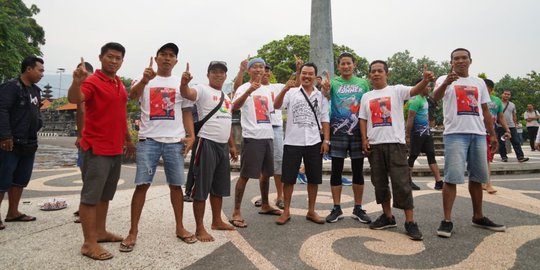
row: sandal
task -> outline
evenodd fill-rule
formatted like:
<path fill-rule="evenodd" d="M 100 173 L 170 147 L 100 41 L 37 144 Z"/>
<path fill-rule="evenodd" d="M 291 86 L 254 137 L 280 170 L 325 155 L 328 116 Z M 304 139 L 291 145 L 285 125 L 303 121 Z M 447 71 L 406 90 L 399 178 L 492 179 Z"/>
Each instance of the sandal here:
<path fill-rule="evenodd" d="M 133 251 L 135 244 L 135 243 L 130 244 L 126 244 L 123 242 L 120 243 L 119 251 L 122 252 L 129 252 Z"/>
<path fill-rule="evenodd" d="M 187 236 L 181 236 L 177 235 L 177 238 L 181 239 L 184 242 L 188 244 L 192 244 L 198 241 L 195 235 L 193 234 L 191 234 Z"/>

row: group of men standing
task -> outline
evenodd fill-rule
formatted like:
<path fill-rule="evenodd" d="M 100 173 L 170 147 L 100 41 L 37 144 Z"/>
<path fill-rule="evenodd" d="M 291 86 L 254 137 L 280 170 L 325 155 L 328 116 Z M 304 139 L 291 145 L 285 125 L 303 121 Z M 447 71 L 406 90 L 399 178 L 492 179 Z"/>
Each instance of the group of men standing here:
<path fill-rule="evenodd" d="M 259 214 L 278 216 L 275 222 L 282 226 L 291 220 L 290 208 L 299 167 L 304 164 L 307 178 L 308 204 L 306 219 L 317 224 L 332 223 L 342 219 L 341 201 L 343 161 L 349 156 L 352 164 L 354 203 L 352 217 L 374 229 L 397 227 L 391 206 L 405 211 L 405 232 L 412 240 L 422 240 L 423 236 L 414 218 L 414 207 L 410 175 L 411 159 L 407 156 L 403 102 L 418 94 L 415 113 L 424 107 L 428 84 L 436 79 L 425 66 L 422 78 L 415 86 L 388 85 L 389 70 L 385 61 L 375 60 L 369 66 L 370 89 L 368 81 L 355 76 L 356 63 L 353 54 L 341 53 L 337 64 L 340 76 L 323 81 L 319 90 L 316 86 L 318 70 L 316 64 L 297 61 L 297 78 L 292 78 L 284 85 L 271 85 L 268 80 L 271 69 L 261 57 L 242 61 L 241 70 L 248 73 L 250 80 L 237 88 L 231 99 L 221 91 L 229 69 L 224 61 L 211 61 L 207 70 L 208 84 L 189 86 L 192 76 L 187 65 L 181 77 L 171 75 L 178 60 L 178 47 L 171 42 L 160 47 L 141 77 L 133 82 L 129 98 L 139 101 L 141 108 L 141 123 L 136 150 L 127 128 L 126 115 L 127 93 L 117 73 L 123 62 L 125 50 L 121 44 L 111 42 L 104 45 L 99 56 L 102 68 L 89 75 L 83 60 L 74 73 L 68 96 L 70 102 L 85 105 L 84 128 L 81 141 L 83 185 L 79 210 L 84 239 L 81 254 L 97 260 L 111 259 L 113 255 L 101 246 L 99 242 L 120 242 L 120 252 L 130 252 L 135 248 L 146 192 L 152 183 L 158 163 L 162 157 L 176 223 L 175 235 L 185 243 L 214 241 L 203 222 L 206 199 L 210 197 L 213 230 L 232 230 L 249 226 L 241 213 L 241 202 L 249 178 L 259 179 L 261 197 Z M 465 170 L 469 170 L 469 189 L 473 206 L 472 225 L 502 232 L 506 226 L 496 224 L 484 216 L 482 209 L 482 185 L 489 180 L 488 155 L 497 150 L 498 140 L 488 108 L 490 97 L 485 82 L 468 74 L 472 56 L 467 49 L 459 48 L 451 53 L 452 72 L 437 79 L 435 83 L 434 100 L 443 100 L 445 157 L 444 186 L 436 176 L 438 188 L 442 188 L 444 217 L 436 233 L 442 237 L 450 237 L 453 229 L 452 210 L 456 195 L 456 185 L 464 183 Z M 5 88 L 28 94 L 17 104 L 30 124 L 21 136 L 7 120 L 14 117 L 0 115 L 0 173 L 12 177 L 0 183 L 0 197 L 8 190 L 11 204 L 5 221 L 28 221 L 36 219 L 18 212 L 16 206 L 22 190 L 30 178 L 33 155 L 12 154 L 13 145 L 25 138 L 28 145 L 35 140 L 40 123 L 34 107 L 39 108 L 39 90 L 35 85 L 43 74 L 43 62 L 35 59 L 24 65 L 20 79 L 9 83 Z M 131 222 L 128 236 L 124 238 L 106 231 L 106 219 L 109 202 L 114 196 L 120 173 L 122 153 L 130 155 L 136 152 L 137 166 L 136 185 L 131 204 Z M 237 160 L 238 156 L 231 129 L 232 110 L 240 110 L 243 142 L 240 175 L 235 187 L 234 210 L 228 223 L 221 219 L 222 198 L 230 195 L 230 160 Z M 322 182 L 322 156 L 327 153 L 331 155 L 332 171 L 330 183 L 334 206 L 325 219 L 315 211 L 318 187 Z M 188 232 L 183 225 L 184 157 L 196 143 L 190 168 L 193 180 L 189 193 L 192 198 L 196 227 L 195 233 Z M 373 222 L 362 208 L 364 187 L 363 158 L 369 159 L 376 200 L 384 212 Z M 268 195 L 271 175 L 277 180 L 278 199 L 275 203 L 280 210 L 270 205 Z M 0 114 L 4 114 L 14 104 L 0 90 Z M 281 109 L 287 109 L 287 120 L 284 139 L 281 115 Z M 191 110 L 195 104 L 200 121 L 194 125 Z M 20 159 L 17 166 L 10 158 Z"/>

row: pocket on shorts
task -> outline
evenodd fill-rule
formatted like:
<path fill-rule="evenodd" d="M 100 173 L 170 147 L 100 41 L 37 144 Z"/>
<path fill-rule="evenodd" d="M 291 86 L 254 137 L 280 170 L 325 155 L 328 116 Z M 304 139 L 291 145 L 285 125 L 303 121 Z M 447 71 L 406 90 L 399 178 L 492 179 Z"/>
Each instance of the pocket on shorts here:
<path fill-rule="evenodd" d="M 404 144 L 397 144 L 397 147 L 394 148 L 391 154 L 391 164 L 395 166 L 408 166 L 408 160 L 407 162 L 408 153 L 408 149 L 406 145 Z"/>

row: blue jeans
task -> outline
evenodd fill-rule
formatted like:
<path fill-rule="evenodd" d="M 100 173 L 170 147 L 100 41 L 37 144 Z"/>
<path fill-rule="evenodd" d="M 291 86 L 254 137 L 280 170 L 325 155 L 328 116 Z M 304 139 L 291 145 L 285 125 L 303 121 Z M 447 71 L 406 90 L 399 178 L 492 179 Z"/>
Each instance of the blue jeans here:
<path fill-rule="evenodd" d="M 464 184 L 465 169 L 469 172 L 469 181 L 472 181 L 482 183 L 486 183 L 488 179 L 487 147 L 485 135 L 469 134 L 449 134 L 444 136 L 445 157 L 444 178 L 444 182 L 452 184 Z"/>
<path fill-rule="evenodd" d="M 151 184 L 153 180 L 160 157 L 162 157 L 164 162 L 164 168 L 167 182 L 169 185 L 180 186 L 184 184 L 184 159 L 183 154 L 184 146 L 181 142 L 175 143 L 162 143 L 149 138 L 144 141 L 140 141 L 137 145 L 137 153 L 136 158 L 137 166 L 135 182 L 136 185 Z"/>
<path fill-rule="evenodd" d="M 509 128 L 511 133 L 511 143 L 516 154 L 517 159 L 519 160 L 525 157 L 521 147 L 521 140 L 520 135 L 518 135 L 516 128 Z M 504 128 L 500 127 L 496 127 L 496 131 L 499 142 L 499 153 L 502 159 L 507 158 L 507 153 L 506 149 L 505 144 L 501 139 L 505 132 Z"/>

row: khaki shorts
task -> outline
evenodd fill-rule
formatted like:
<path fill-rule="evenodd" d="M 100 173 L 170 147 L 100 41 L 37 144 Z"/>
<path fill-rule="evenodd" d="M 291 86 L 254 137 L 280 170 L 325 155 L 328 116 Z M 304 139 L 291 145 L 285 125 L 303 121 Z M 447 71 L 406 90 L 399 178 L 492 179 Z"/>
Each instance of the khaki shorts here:
<path fill-rule="evenodd" d="M 95 205 L 101 201 L 112 200 L 116 191 L 121 169 L 122 155 L 110 156 L 106 156 L 94 155 L 91 148 L 87 151 L 82 151 L 82 158 L 83 160 L 81 169 L 83 181 L 83 187 L 81 191 L 81 197 L 80 202 L 84 204 Z"/>

